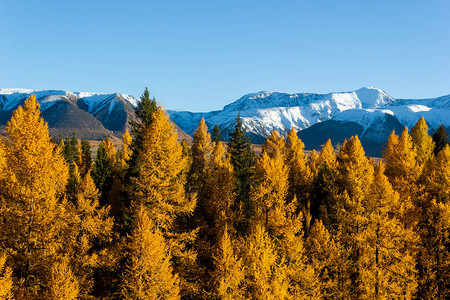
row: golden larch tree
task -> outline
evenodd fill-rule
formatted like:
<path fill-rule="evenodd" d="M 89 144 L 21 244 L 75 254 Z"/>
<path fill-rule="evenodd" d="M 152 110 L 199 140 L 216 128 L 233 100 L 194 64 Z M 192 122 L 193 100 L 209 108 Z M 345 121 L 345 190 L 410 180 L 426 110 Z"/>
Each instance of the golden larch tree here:
<path fill-rule="evenodd" d="M 385 158 L 386 168 L 385 172 L 394 189 L 399 192 L 401 202 L 405 209 L 405 214 L 401 218 L 405 225 L 412 228 L 418 223 L 417 215 L 420 215 L 419 197 L 421 188 L 418 183 L 418 180 L 421 175 L 423 167 L 417 160 L 417 151 L 407 128 L 405 127 L 400 137 L 396 136 L 394 130 L 390 135 L 387 142 L 383 157 Z"/>
<path fill-rule="evenodd" d="M 417 283 L 415 264 L 415 246 L 418 241 L 418 236 L 412 229 L 406 228 L 399 218 L 402 214 L 403 207 L 398 194 L 392 187 L 384 173 L 385 168 L 383 163 L 379 162 L 376 168 L 374 180 L 364 201 L 365 213 L 368 223 L 357 238 L 362 247 L 358 261 L 360 273 L 360 290 L 362 299 L 411 299 L 416 291 Z"/>
<path fill-rule="evenodd" d="M 230 235 L 226 225 L 223 229 L 223 233 L 216 247 L 216 250 L 214 256 L 214 271 L 212 275 L 215 295 L 220 299 L 224 300 L 245 299 L 244 287 L 245 285 L 245 271 L 242 259 L 238 257 L 234 248 L 236 243 Z"/>
<path fill-rule="evenodd" d="M 271 133 L 267 138 L 264 143 L 262 147 L 262 151 L 267 153 L 270 157 L 273 157 L 280 154 L 284 156 L 286 156 L 286 147 L 284 138 L 276 131 L 275 130 L 271 132 Z"/>
<path fill-rule="evenodd" d="M 295 207 L 296 203 L 292 202 L 289 204 L 285 203 L 288 190 L 288 169 L 285 163 L 285 153 L 284 143 L 281 138 L 268 138 L 263 148 L 263 152 L 257 162 L 256 173 L 256 178 L 258 185 L 252 192 L 251 196 L 255 209 L 255 222 L 265 226 L 268 231 L 274 235 L 279 235 L 280 230 L 286 223 L 286 212 L 289 206 Z M 279 135 L 274 131 L 271 137 Z"/>
<path fill-rule="evenodd" d="M 132 179 L 134 184 L 132 195 L 135 207 L 139 208 L 141 204 L 148 208 L 149 212 L 149 216 L 156 225 L 167 238 L 177 231 L 175 219 L 179 216 L 188 215 L 193 212 L 195 206 L 195 202 L 185 196 L 185 191 L 184 187 L 186 178 L 183 172 L 185 168 L 186 160 L 182 155 L 182 150 L 181 146 L 177 141 L 177 134 L 166 113 L 159 105 L 153 115 L 153 121 L 149 128 L 144 131 L 143 141 L 143 149 L 139 154 L 139 159 L 140 163 L 138 177 Z M 179 239 L 174 237 L 174 242 Z"/>
<path fill-rule="evenodd" d="M 432 157 L 435 146 L 432 137 L 428 133 L 428 127 L 424 117 L 421 117 L 411 130 L 411 135 L 413 143 L 416 148 L 417 152 L 417 160 L 420 164 L 424 164 L 426 161 Z"/>
<path fill-rule="evenodd" d="M 62 198 L 65 191 L 68 175 L 68 170 L 60 148 L 55 146 L 49 135 L 47 123 L 41 118 L 38 103 L 34 95 L 25 101 L 24 106 L 16 109 L 6 127 L 6 137 L 2 141 L 4 153 L 4 162 L 0 184 L 0 231 L 4 237 L 0 239 L 0 249 L 6 250 L 11 258 L 11 267 L 16 275 L 21 290 L 32 297 L 42 297 L 42 291 L 47 281 L 47 270 L 51 270 L 51 262 L 61 255 L 70 219 L 74 218 L 69 213 L 69 204 Z"/>
<path fill-rule="evenodd" d="M 122 136 L 122 140 L 123 144 L 121 155 L 122 155 L 122 159 L 126 161 L 127 162 L 130 160 L 132 152 L 131 146 L 132 142 L 132 138 L 127 128 L 125 132 Z"/>
<path fill-rule="evenodd" d="M 0 299 L 9 300 L 13 299 L 13 287 L 12 270 L 8 267 L 6 265 L 6 260 L 7 256 L 3 253 L 4 254 L 0 254 Z"/>
<path fill-rule="evenodd" d="M 173 269 L 171 265 L 171 255 L 163 237 L 158 228 L 150 218 L 146 208 L 142 204 L 137 213 L 134 224 L 128 247 L 128 261 L 125 273 L 123 275 L 122 296 L 126 299 L 140 300 L 143 299 L 168 299 L 172 300 L 180 298 L 179 280 L 177 275 L 173 273 Z"/>
<path fill-rule="evenodd" d="M 365 156 L 364 150 L 358 137 L 354 136 L 344 142 L 341 147 L 338 156 L 339 185 L 342 192 L 336 196 L 335 201 L 339 204 L 335 206 L 340 210 L 336 214 L 338 215 L 337 219 L 340 236 L 340 241 L 346 247 L 352 249 L 351 256 L 351 260 L 352 264 L 349 269 L 349 275 L 352 280 L 354 297 L 359 297 L 361 292 L 361 270 L 358 261 L 362 253 L 363 245 L 359 242 L 359 238 L 364 229 L 367 224 L 367 213 L 363 201 L 364 201 L 370 185 L 372 183 L 374 170 L 372 162 Z"/>
<path fill-rule="evenodd" d="M 66 255 L 70 258 L 69 262 L 78 279 L 78 284 L 80 288 L 79 293 L 80 297 L 85 298 L 92 290 L 94 283 L 93 275 L 95 270 L 103 267 L 110 266 L 114 262 L 108 250 L 108 246 L 112 239 L 113 233 L 113 221 L 109 214 L 109 206 L 105 206 L 101 207 L 99 203 L 99 193 L 89 173 L 81 179 L 75 167 L 75 174 L 74 178 L 79 178 L 78 189 L 74 200 L 73 215 L 74 217 L 70 225 L 71 231 L 71 236 L 67 238 L 65 249 Z"/>
<path fill-rule="evenodd" d="M 407 128 L 405 127 L 400 137 L 396 136 L 394 130 L 390 135 L 387 142 L 383 157 L 385 158 L 386 164 L 386 174 L 394 188 L 399 191 L 401 196 L 410 196 L 410 192 L 412 185 L 416 183 L 422 171 L 420 166 L 417 161 L 417 151 L 410 134 L 409 133 Z"/>
<path fill-rule="evenodd" d="M 287 198 L 289 184 L 288 180 L 289 174 L 286 164 L 286 151 L 284 140 L 274 131 L 263 147 L 263 152 L 258 160 L 256 170 L 257 187 L 253 190 L 252 199 L 256 209 L 254 219 L 255 237 L 262 238 L 264 235 L 261 230 L 268 233 L 276 247 L 275 255 L 279 258 L 277 267 L 287 282 L 288 293 L 294 297 L 317 296 L 317 279 L 312 268 L 306 264 L 306 259 L 304 255 L 302 213 L 297 213 L 297 200 L 295 196 L 288 203 Z"/>
<path fill-rule="evenodd" d="M 312 219 L 322 219 L 326 227 L 331 230 L 337 222 L 338 203 L 336 201 L 335 196 L 338 192 L 337 159 L 335 151 L 331 143 L 331 139 L 327 141 L 323 146 L 319 155 L 313 154 L 317 157 L 313 160 L 312 152 L 309 165 L 314 175 L 310 200 L 310 210 Z M 309 230 L 309 226 L 306 226 L 307 234 Z M 306 222 L 305 225 L 309 225 Z"/>
<path fill-rule="evenodd" d="M 314 180 L 313 173 L 307 163 L 307 159 L 304 152 L 304 143 L 298 138 L 297 133 L 293 127 L 288 134 L 287 141 L 287 159 L 286 163 L 289 169 L 289 193 L 288 198 L 293 199 L 295 195 L 301 204 L 304 214 L 309 206 L 310 195 L 312 188 L 313 178 Z"/>
<path fill-rule="evenodd" d="M 328 168 L 332 169 L 336 169 L 337 167 L 337 160 L 336 153 L 333 147 L 330 139 L 329 138 L 322 148 L 319 157 L 319 165 L 327 164 Z"/>
<path fill-rule="evenodd" d="M 208 128 L 205 122 L 204 117 L 200 121 L 197 129 L 194 133 L 193 143 L 191 148 L 192 158 L 192 163 L 188 183 L 193 191 L 199 193 L 199 205 L 202 202 L 204 195 L 202 195 L 202 188 L 204 187 L 206 174 L 206 167 L 207 163 L 210 158 L 212 150 L 212 146 L 211 137 L 208 132 Z"/>
<path fill-rule="evenodd" d="M 244 261 L 246 268 L 246 298 L 250 299 L 284 299 L 289 298 L 289 294 L 290 282 L 289 283 L 285 262 L 277 253 L 275 245 L 268 234 L 261 225 L 256 225 L 248 240 L 245 255 Z"/>
<path fill-rule="evenodd" d="M 419 279 L 418 296 L 425 299 L 448 299 L 450 296 L 450 190 L 450 146 L 446 145 L 438 154 L 427 162 L 421 180 L 425 190 L 421 204 L 422 212 L 419 227 L 419 232 L 422 238 L 419 251 L 418 262 Z"/>
<path fill-rule="evenodd" d="M 313 149 L 310 154 L 308 158 L 308 165 L 311 170 L 311 171 L 315 178 L 316 177 L 319 170 L 320 164 L 319 159 L 319 155 L 315 149 Z"/>
<path fill-rule="evenodd" d="M 186 278 L 185 274 L 188 270 L 188 266 L 195 260 L 195 252 L 186 245 L 192 243 L 195 239 L 195 232 L 186 226 L 182 221 L 192 214 L 196 205 L 195 198 L 187 197 L 185 191 L 186 176 L 185 172 L 187 160 L 182 153 L 182 147 L 177 140 L 177 133 L 168 116 L 161 106 L 158 106 L 152 114 L 152 121 L 149 127 L 144 128 L 142 134 L 142 147 L 137 158 L 138 163 L 137 176 L 131 178 L 132 185 L 130 190 L 133 211 L 136 211 L 142 205 L 146 207 L 149 217 L 166 240 L 167 246 L 174 258 L 175 264 L 174 269 L 182 278 Z M 183 290 L 190 287 L 183 285 Z"/>
<path fill-rule="evenodd" d="M 345 298 L 344 294 L 347 286 L 349 286 L 349 281 L 342 281 L 346 279 L 343 275 L 346 270 L 346 260 L 342 258 L 342 250 L 340 245 L 333 239 L 331 235 L 325 227 L 320 219 L 315 221 L 311 229 L 310 235 L 307 239 L 305 248 L 306 252 L 305 253 L 309 263 L 318 275 L 318 287 L 322 296 L 326 299 L 333 298 Z"/>
<path fill-rule="evenodd" d="M 114 145 L 109 136 L 107 136 L 102 142 L 105 148 L 107 160 L 108 160 L 111 166 L 115 167 L 117 162 L 117 151 Z"/>
<path fill-rule="evenodd" d="M 207 204 L 205 207 L 205 214 L 213 230 L 216 237 L 220 236 L 224 232 L 224 228 L 226 227 L 233 232 L 233 225 L 240 216 L 240 211 L 233 206 L 235 197 L 234 190 L 234 174 L 233 167 L 222 143 L 216 143 L 213 148 L 211 157 L 208 162 L 206 167 L 206 171 L 208 175 L 206 178 L 205 187 L 207 198 Z"/>
<path fill-rule="evenodd" d="M 50 279 L 48 285 L 47 299 L 56 300 L 74 300 L 79 299 L 80 288 L 78 283 L 77 278 L 73 273 L 71 269 L 67 258 L 64 258 L 59 261 L 54 262 L 51 268 L 50 273 Z"/>

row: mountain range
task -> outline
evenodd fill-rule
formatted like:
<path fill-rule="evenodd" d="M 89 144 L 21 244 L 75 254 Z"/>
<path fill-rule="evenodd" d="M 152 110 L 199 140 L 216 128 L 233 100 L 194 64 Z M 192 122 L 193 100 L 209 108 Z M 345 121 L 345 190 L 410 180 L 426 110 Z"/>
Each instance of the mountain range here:
<path fill-rule="evenodd" d="M 60 90 L 41 90 L 19 89 L 0 89 L 0 126 L 3 130 L 10 118 L 12 114 L 29 96 L 34 94 L 41 106 L 42 117 L 48 122 L 50 134 L 55 137 L 69 137 L 75 132 L 78 138 L 92 140 L 101 140 L 108 136 L 114 139 L 120 139 L 125 130 L 130 128 L 129 121 L 136 119 L 135 108 L 140 100 L 132 96 L 118 93 L 106 94 L 97 93 L 75 92 Z M 180 139 L 185 138 L 191 138 L 176 126 Z"/>
<path fill-rule="evenodd" d="M 259 92 L 245 95 L 239 99 L 225 106 L 222 110 L 207 112 L 194 112 L 169 110 L 168 113 L 175 124 L 180 137 L 190 140 L 202 116 L 210 129 L 218 124 L 225 140 L 234 129 L 235 120 L 239 113 L 253 143 L 260 144 L 274 129 L 285 136 L 292 127 L 297 130 L 307 149 L 319 149 L 330 137 L 334 145 L 342 143 L 345 139 L 358 134 L 367 153 L 373 156 L 381 156 L 382 147 L 393 129 L 400 134 L 405 125 L 410 129 L 421 116 L 425 117 L 432 134 L 442 122 L 450 130 L 450 95 L 427 99 L 395 99 L 380 89 L 372 87 L 365 87 L 355 91 L 345 92 L 335 92 L 324 94 L 308 93 Z M 107 94 L 76 92 L 55 90 L 0 89 L 0 125 L 3 129 L 15 109 L 25 101 L 30 95 L 35 94 L 41 105 L 42 115 L 49 125 L 50 133 L 56 137 L 61 134 L 64 138 L 75 132 L 79 138 L 99 140 L 108 136 L 119 138 L 129 126 L 129 121 L 136 118 L 134 110 L 140 99 L 129 95 L 117 93 Z"/>
<path fill-rule="evenodd" d="M 246 95 L 226 106 L 222 110 L 203 113 L 183 111 L 169 111 L 170 117 L 187 134 L 192 135 L 197 127 L 199 121 L 203 117 L 210 129 L 218 125 L 225 139 L 234 128 L 235 119 L 240 112 L 243 124 L 254 143 L 262 143 L 272 130 L 276 130 L 285 136 L 292 127 L 296 129 L 307 149 L 319 149 L 329 137 L 335 145 L 354 135 L 358 135 L 367 153 L 373 156 L 381 156 L 382 147 L 386 142 L 389 135 L 394 129 L 399 135 L 405 126 L 410 128 L 423 116 L 429 125 L 430 133 L 434 132 L 441 123 L 450 129 L 450 95 L 427 99 L 395 99 L 380 89 L 372 87 L 365 87 L 355 91 L 345 92 L 335 92 L 324 94 L 306 93 L 259 92 Z"/>

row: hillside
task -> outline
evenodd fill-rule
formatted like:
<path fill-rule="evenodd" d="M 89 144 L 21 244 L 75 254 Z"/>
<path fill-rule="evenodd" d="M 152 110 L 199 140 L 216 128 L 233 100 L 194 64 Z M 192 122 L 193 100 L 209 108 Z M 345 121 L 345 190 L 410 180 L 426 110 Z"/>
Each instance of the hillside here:
<path fill-rule="evenodd" d="M 35 94 L 41 106 L 42 117 L 48 122 L 50 132 L 52 136 L 57 137 L 61 134 L 64 137 L 71 136 L 74 131 L 80 139 L 97 140 L 103 139 L 108 135 L 114 138 L 120 138 L 127 128 L 129 130 L 129 121 L 136 118 L 134 110 L 139 101 L 139 99 L 129 95 L 117 93 L 107 94 L 79 92 L 73 92 L 61 90 L 41 90 L 19 89 L 0 89 L 0 127 L 4 132 L 4 127 L 11 117 L 12 114 L 30 95 Z M 180 139 L 186 138 L 191 139 L 181 129 L 176 126 Z"/>

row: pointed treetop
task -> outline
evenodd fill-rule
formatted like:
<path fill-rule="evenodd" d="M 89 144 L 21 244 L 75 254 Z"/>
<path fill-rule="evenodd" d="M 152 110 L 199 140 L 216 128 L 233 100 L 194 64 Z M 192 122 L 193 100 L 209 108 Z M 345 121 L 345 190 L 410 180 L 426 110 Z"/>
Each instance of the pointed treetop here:
<path fill-rule="evenodd" d="M 157 103 L 155 98 L 150 99 L 150 94 L 148 88 L 146 87 L 143 94 L 140 99 L 141 100 L 138 105 L 135 111 L 136 115 L 141 119 L 141 123 L 145 126 L 149 126 L 151 123 L 153 119 L 153 113 L 154 113 L 156 109 Z"/>
<path fill-rule="evenodd" d="M 417 150 L 417 159 L 420 164 L 424 164 L 427 160 L 431 158 L 434 148 L 434 143 L 432 139 L 428 134 L 428 127 L 424 117 L 421 117 L 411 130 L 411 134 L 413 142 Z"/>
<path fill-rule="evenodd" d="M 212 141 L 216 143 L 220 142 L 222 140 L 221 131 L 218 125 L 216 124 L 213 129 L 212 134 Z"/>
<path fill-rule="evenodd" d="M 446 145 L 450 143 L 449 136 L 444 125 L 442 123 L 435 132 L 432 137 L 433 140 L 435 144 L 434 154 L 437 155 L 437 153 L 441 151 L 444 147 Z"/>
<path fill-rule="evenodd" d="M 269 137 L 268 136 L 263 146 L 263 152 L 266 152 L 269 156 L 273 158 L 276 155 L 284 155 L 285 149 L 285 143 L 284 139 L 278 132 L 274 130 Z"/>
<path fill-rule="evenodd" d="M 297 131 L 292 127 L 288 134 L 287 139 L 287 146 L 292 149 L 296 148 L 295 149 L 303 151 L 303 150 L 305 146 L 303 142 L 298 138 Z"/>
<path fill-rule="evenodd" d="M 335 169 L 337 165 L 336 157 L 336 153 L 329 138 L 321 150 L 319 157 L 319 163 L 320 165 L 325 164 L 331 169 Z"/>

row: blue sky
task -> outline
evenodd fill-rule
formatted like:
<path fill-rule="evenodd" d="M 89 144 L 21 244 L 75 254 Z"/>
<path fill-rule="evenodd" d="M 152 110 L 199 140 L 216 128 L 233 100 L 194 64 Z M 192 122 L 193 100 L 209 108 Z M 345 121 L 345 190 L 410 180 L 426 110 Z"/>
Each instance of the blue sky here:
<path fill-rule="evenodd" d="M 83 1 L 44 1 L 0 0 L 0 88 L 64 89 L 72 91 L 119 92 L 140 96 L 147 85 L 152 94 L 169 109 L 204 111 L 219 109 L 247 93 L 268 90 L 288 92 L 325 92 L 354 90 L 364 86 L 375 86 L 398 98 L 416 98 L 435 97 L 450 93 L 450 1 L 381 0 L 375 1 L 320 0 L 302 1 L 218 1 L 212 0 L 166 1 Z"/>

